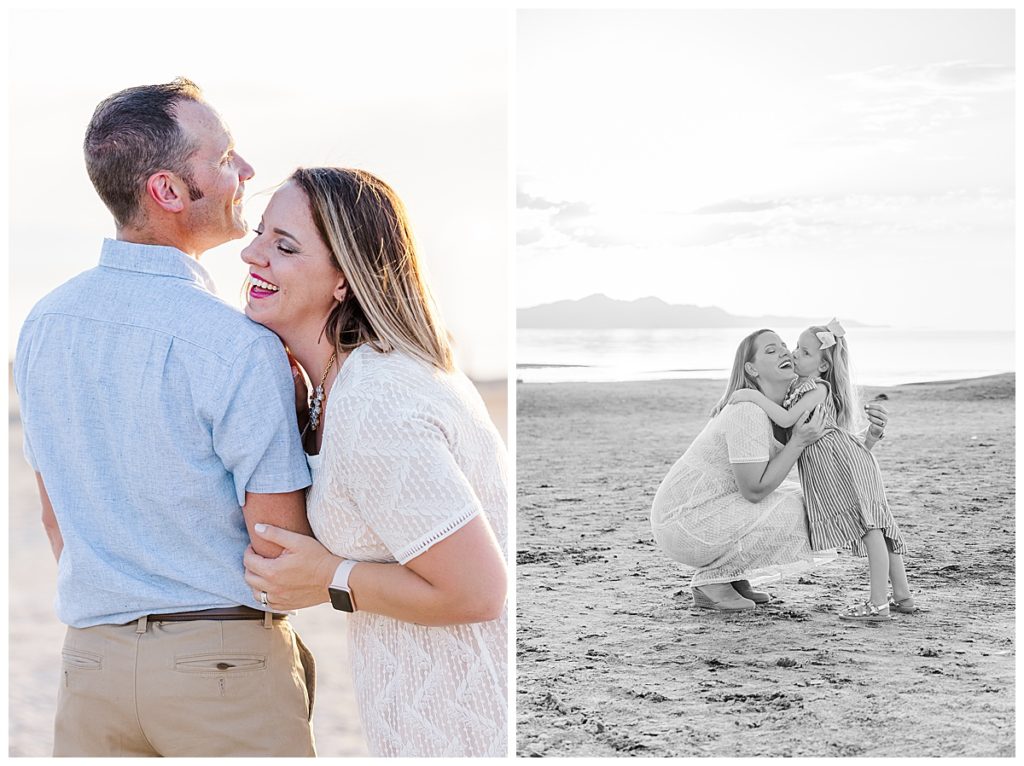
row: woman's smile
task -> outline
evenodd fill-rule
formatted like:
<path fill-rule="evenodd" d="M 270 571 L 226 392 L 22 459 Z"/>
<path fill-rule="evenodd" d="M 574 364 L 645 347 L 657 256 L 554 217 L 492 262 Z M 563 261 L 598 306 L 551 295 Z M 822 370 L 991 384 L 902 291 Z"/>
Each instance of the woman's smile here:
<path fill-rule="evenodd" d="M 250 275 L 249 299 L 264 299 L 272 296 L 280 290 L 278 286 L 263 279 L 260 275 L 254 273 Z"/>
<path fill-rule="evenodd" d="M 333 262 L 331 253 L 319 234 L 312 216 L 306 194 L 291 181 L 281 186 L 272 197 L 250 243 L 241 253 L 242 260 L 249 266 L 245 309 L 247 316 L 276 332 L 293 351 L 304 341 L 316 341 L 333 307 L 339 300 L 334 294 L 343 278 Z"/>

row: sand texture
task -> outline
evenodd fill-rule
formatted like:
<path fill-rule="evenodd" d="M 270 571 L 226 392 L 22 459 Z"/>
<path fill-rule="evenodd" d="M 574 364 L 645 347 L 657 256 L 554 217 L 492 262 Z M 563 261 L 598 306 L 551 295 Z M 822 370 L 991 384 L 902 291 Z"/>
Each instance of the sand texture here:
<path fill-rule="evenodd" d="M 39 501 L 33 474 L 22 454 L 22 432 L 15 393 L 9 376 L 9 542 L 10 602 L 9 663 L 9 756 L 47 756 L 52 753 L 53 727 L 65 627 L 57 621 L 53 606 L 57 570 L 39 518 Z M 317 681 L 313 724 L 319 756 L 353 756 L 366 755 L 351 678 L 344 616 L 326 604 L 298 612 L 291 620 L 316 659 Z M 503 380 L 478 386 L 503 437 L 506 432 L 506 385 Z"/>
<path fill-rule="evenodd" d="M 919 604 L 931 611 L 898 617 L 886 625 L 847 624 L 836 619 L 837 610 L 867 597 L 867 560 L 847 556 L 767 587 L 775 601 L 751 614 L 727 615 L 693 608 L 688 585 L 691 571 L 667 558 L 653 541 L 648 512 L 659 483 L 706 422 L 706 413 L 724 388 L 720 381 L 518 385 L 517 404 L 517 752 L 524 756 L 1008 756 L 1014 755 L 1014 376 L 1004 375 L 974 380 L 868 389 L 868 397 L 884 391 L 891 418 L 886 438 L 875 447 L 892 508 L 908 546 L 907 571 Z"/>

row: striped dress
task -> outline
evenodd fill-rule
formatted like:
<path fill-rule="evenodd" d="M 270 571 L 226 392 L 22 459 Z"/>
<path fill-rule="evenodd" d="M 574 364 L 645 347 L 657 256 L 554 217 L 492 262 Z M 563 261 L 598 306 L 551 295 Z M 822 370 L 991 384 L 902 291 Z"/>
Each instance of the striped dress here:
<path fill-rule="evenodd" d="M 866 556 L 866 549 L 860 538 L 871 528 L 880 528 L 896 553 L 906 553 L 906 548 L 897 524 L 888 506 L 880 470 L 874 456 L 857 437 L 839 426 L 836 406 L 827 381 L 807 379 L 795 384 L 782 405 L 788 409 L 817 384 L 824 385 L 829 392 L 821 406 L 827 431 L 822 438 L 805 448 L 798 461 L 799 476 L 804 495 L 812 548 L 816 551 L 849 546 L 856 556 Z"/>

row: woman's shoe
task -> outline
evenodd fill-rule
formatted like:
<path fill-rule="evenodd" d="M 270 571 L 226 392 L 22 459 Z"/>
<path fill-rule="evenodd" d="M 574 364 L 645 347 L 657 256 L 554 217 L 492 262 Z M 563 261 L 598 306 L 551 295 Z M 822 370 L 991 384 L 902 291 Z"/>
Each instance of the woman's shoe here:
<path fill-rule="evenodd" d="M 753 590 L 748 580 L 738 580 L 731 583 L 734 590 L 742 597 L 752 601 L 756 604 L 763 604 L 768 603 L 771 599 L 770 594 L 763 592 Z"/>
<path fill-rule="evenodd" d="M 840 614 L 838 619 L 846 621 L 867 622 L 888 622 L 893 619 L 889 612 L 889 605 L 885 604 L 881 606 L 877 606 L 869 601 L 849 607 L 846 612 Z"/>
<path fill-rule="evenodd" d="M 742 597 L 732 590 L 732 597 L 727 594 L 718 599 L 713 598 L 699 587 L 692 587 L 692 591 L 694 607 L 721 611 L 742 611 L 754 609 L 755 605 L 753 601 Z"/>
<path fill-rule="evenodd" d="M 890 595 L 888 603 L 889 610 L 905 614 L 910 614 L 923 610 L 915 604 L 913 597 L 910 597 L 897 601 Z"/>

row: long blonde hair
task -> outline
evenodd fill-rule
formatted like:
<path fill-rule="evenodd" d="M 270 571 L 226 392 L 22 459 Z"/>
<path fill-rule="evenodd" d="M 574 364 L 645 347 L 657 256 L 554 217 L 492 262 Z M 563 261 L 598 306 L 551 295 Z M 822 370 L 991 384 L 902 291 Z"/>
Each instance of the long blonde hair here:
<path fill-rule="evenodd" d="M 366 342 L 384 353 L 397 349 L 445 371 L 454 369 L 452 350 L 433 298 L 425 280 L 403 204 L 393 190 L 382 180 L 363 170 L 321 167 L 297 169 L 290 178 L 305 193 L 320 236 L 332 255 L 335 267 L 345 276 L 350 294 L 331 311 L 324 328 L 325 335 L 339 351 L 346 352 Z"/>
<path fill-rule="evenodd" d="M 819 374 L 829 385 L 831 395 L 835 404 L 837 415 L 837 423 L 842 429 L 853 431 L 859 415 L 857 392 L 853 386 L 848 346 L 845 336 L 835 337 L 835 345 L 821 349 L 821 359 L 828 364 L 828 369 Z M 828 327 L 819 325 L 808 328 L 811 333 L 833 332 Z"/>
<path fill-rule="evenodd" d="M 724 395 L 710 412 L 710 416 L 714 417 L 722 411 L 728 404 L 730 398 L 735 391 L 746 388 L 754 389 L 760 391 L 757 381 L 746 372 L 745 364 L 754 360 L 757 351 L 756 340 L 761 334 L 772 331 L 766 327 L 753 332 L 741 340 L 736 352 L 730 376 L 727 383 Z"/>

